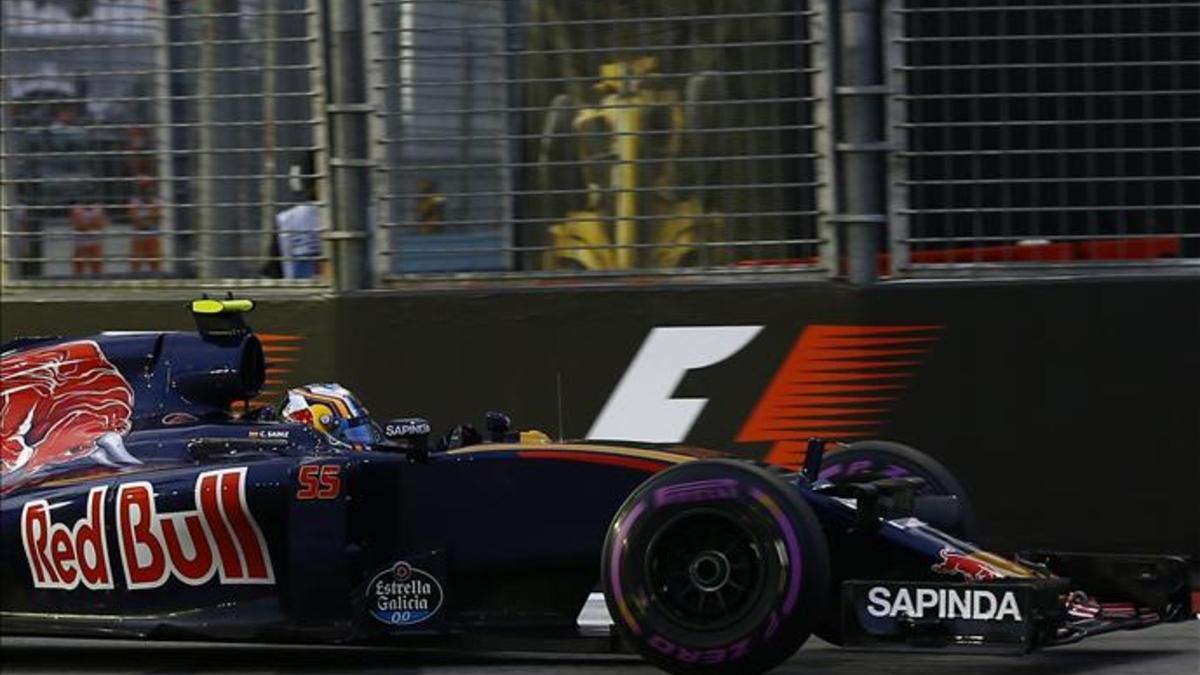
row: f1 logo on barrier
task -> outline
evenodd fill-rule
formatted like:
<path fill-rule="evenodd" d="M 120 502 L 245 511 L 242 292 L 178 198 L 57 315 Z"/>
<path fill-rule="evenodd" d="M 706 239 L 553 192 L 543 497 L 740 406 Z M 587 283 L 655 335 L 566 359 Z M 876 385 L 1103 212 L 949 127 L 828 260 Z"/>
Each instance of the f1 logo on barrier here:
<path fill-rule="evenodd" d="M 728 359 L 742 349 L 762 330 L 763 326 L 701 326 L 697 327 L 660 327 L 652 329 L 588 433 L 588 438 L 631 439 L 653 442 L 677 442 L 683 440 L 706 405 L 708 399 L 674 399 L 672 395 L 688 371 L 707 367 Z"/>
<path fill-rule="evenodd" d="M 871 436 L 871 428 L 880 424 L 936 338 L 941 325 L 852 326 L 815 324 L 805 327 L 734 439 L 737 443 L 772 442 L 766 461 L 796 468 L 803 460 L 807 439 L 814 436 L 847 439 Z M 672 396 L 687 372 L 721 363 L 744 349 L 765 326 L 730 326 L 657 327 L 651 330 L 586 436 L 591 439 L 620 439 L 670 443 L 684 441 L 709 400 L 703 398 L 677 399 Z"/>
<path fill-rule="evenodd" d="M 217 575 L 221 584 L 274 584 L 274 572 L 264 537 L 249 508 L 245 493 L 246 467 L 203 472 L 198 476 L 194 490 L 195 510 L 166 513 L 157 510 L 153 485 L 145 481 L 123 483 L 117 488 L 115 510 L 118 555 L 128 590 L 160 588 L 172 577 L 190 586 L 202 585 Z M 108 485 L 90 489 L 83 518 L 70 525 L 51 521 L 51 511 L 56 507 L 45 500 L 32 500 L 23 506 L 21 522 L 22 541 L 34 588 L 70 590 L 81 584 L 92 590 L 115 588 L 107 540 L 104 503 Z"/>

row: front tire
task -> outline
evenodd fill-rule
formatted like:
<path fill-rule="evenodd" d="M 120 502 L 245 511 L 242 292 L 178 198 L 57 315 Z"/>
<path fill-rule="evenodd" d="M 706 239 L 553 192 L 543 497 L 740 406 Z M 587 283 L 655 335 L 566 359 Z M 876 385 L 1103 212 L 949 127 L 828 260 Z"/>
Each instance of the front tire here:
<path fill-rule="evenodd" d="M 878 440 L 868 440 L 850 443 L 825 455 L 820 467 L 819 478 L 833 482 L 863 482 L 880 478 L 911 476 L 922 478 L 926 483 L 916 492 L 915 497 L 953 497 L 956 503 L 956 512 L 953 521 L 936 523 L 940 528 L 957 537 L 972 540 L 977 536 L 977 527 L 971 503 L 965 488 L 949 469 L 929 455 L 909 446 L 894 442 Z"/>
<path fill-rule="evenodd" d="M 747 462 L 731 460 L 701 460 L 679 465 L 644 482 L 623 504 L 610 527 L 602 555 L 602 580 L 608 609 L 621 636 L 654 665 L 677 674 L 761 673 L 783 662 L 797 650 L 824 615 L 830 576 L 827 544 L 818 520 L 795 488 L 773 473 Z"/>
<path fill-rule="evenodd" d="M 818 478 L 835 483 L 844 482 L 865 482 L 883 478 L 918 477 L 924 480 L 924 485 L 915 492 L 916 508 L 915 514 L 953 536 L 969 540 L 975 539 L 976 526 L 971 504 L 964 487 L 946 467 L 929 455 L 909 446 L 889 441 L 869 440 L 850 443 L 828 453 L 823 457 Z M 829 600 L 829 614 L 816 632 L 819 637 L 835 645 L 841 645 L 844 641 L 840 593 L 835 590 Z M 924 506 L 935 507 L 932 513 L 921 513 Z M 951 498 L 949 509 L 945 508 L 946 498 Z"/>

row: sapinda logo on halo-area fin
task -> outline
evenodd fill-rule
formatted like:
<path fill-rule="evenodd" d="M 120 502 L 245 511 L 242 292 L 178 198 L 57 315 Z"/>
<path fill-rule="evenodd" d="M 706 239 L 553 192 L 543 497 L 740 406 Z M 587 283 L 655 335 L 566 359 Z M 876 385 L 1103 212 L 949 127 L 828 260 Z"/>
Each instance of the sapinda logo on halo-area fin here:
<path fill-rule="evenodd" d="M 248 506 L 245 493 L 246 467 L 201 472 L 194 487 L 195 510 L 159 513 L 157 509 L 153 485 L 145 480 L 118 485 L 113 512 L 117 542 L 116 556 L 123 570 L 126 588 L 135 590 L 159 588 L 173 578 L 187 585 L 202 585 L 216 576 L 221 584 L 274 584 L 274 572 L 265 539 Z M 108 485 L 89 490 L 84 517 L 71 524 L 53 522 L 50 512 L 60 504 L 52 505 L 45 500 L 31 500 L 22 507 L 21 536 L 34 588 L 70 590 L 81 584 L 92 590 L 114 588 L 113 561 L 105 535 L 106 515 L 104 505 Z"/>

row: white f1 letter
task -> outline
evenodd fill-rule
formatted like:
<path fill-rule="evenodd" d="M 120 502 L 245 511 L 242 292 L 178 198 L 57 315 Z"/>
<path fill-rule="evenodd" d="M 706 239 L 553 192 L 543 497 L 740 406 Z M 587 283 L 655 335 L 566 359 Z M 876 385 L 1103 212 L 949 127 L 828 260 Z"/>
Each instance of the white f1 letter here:
<path fill-rule="evenodd" d="M 762 330 L 762 326 L 655 327 L 649 334 L 588 433 L 588 438 L 618 439 L 654 442 L 682 442 L 707 403 L 705 398 L 677 399 L 670 398 L 688 370 L 703 368 L 724 361 L 745 347 Z"/>

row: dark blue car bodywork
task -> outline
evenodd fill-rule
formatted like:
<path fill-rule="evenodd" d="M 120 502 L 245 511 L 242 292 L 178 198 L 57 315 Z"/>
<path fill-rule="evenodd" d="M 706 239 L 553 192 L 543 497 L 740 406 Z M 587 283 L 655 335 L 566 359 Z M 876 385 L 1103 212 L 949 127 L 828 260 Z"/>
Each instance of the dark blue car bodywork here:
<path fill-rule="evenodd" d="M 88 337 L 133 392 L 131 410 L 116 450 L 100 444 L 95 449 L 8 467 L 2 485 L 2 626 L 6 633 L 248 640 L 414 643 L 476 635 L 566 637 L 580 635 L 575 620 L 598 579 L 600 551 L 614 514 L 634 488 L 659 471 L 706 454 L 692 449 L 655 445 L 493 441 L 421 452 L 394 446 L 342 447 L 302 425 L 237 413 L 262 384 L 263 353 L 252 332 L 235 330 L 201 333 L 120 333 Z M 900 642 L 928 646 L 959 645 L 943 620 L 934 627 L 886 617 L 871 627 L 862 583 L 972 585 L 984 581 L 1018 591 L 1023 620 L 998 628 L 989 641 L 1025 650 L 1120 628 L 1140 627 L 1189 617 L 1185 562 L 1170 558 L 1046 556 L 1004 561 L 955 536 L 915 518 L 904 484 L 837 485 L 795 472 L 783 476 L 815 511 L 829 541 L 833 573 L 834 623 L 847 643 Z M 1057 569 L 1063 566 L 1136 609 L 1110 616 L 1074 617 L 1064 599 L 1072 588 Z M 72 342 L 58 338 L 11 342 L 2 349 L 6 359 Z M 1126 582 L 1135 569 L 1154 573 L 1139 583 Z"/>

